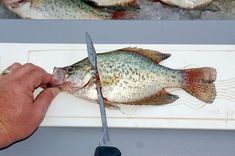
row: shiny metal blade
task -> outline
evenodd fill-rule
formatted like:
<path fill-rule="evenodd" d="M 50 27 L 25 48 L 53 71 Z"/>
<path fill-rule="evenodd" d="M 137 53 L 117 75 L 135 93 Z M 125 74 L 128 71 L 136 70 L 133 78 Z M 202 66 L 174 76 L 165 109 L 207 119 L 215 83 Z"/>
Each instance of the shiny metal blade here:
<path fill-rule="evenodd" d="M 98 100 L 100 108 L 101 117 L 102 125 L 102 137 L 100 141 L 100 144 L 101 146 L 105 146 L 110 145 L 109 133 L 108 128 L 106 114 L 104 103 L 104 100 L 101 89 L 102 86 L 101 85 L 100 79 L 97 67 L 97 61 L 96 52 L 91 38 L 89 34 L 87 32 L 85 36 L 86 39 L 88 55 L 88 58 L 90 62 L 94 69 L 95 73 L 97 89 Z"/>

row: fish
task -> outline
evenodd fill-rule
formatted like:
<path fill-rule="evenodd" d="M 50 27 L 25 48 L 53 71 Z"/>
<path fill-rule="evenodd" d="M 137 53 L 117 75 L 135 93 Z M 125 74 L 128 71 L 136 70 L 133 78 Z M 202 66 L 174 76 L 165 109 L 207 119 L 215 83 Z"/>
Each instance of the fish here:
<path fill-rule="evenodd" d="M 212 0 L 154 0 L 152 1 L 158 2 L 162 2 L 162 3 L 170 5 L 175 6 L 186 9 L 191 9 L 200 8 L 208 5 L 209 4 L 210 4 L 214 1 Z M 218 9 L 217 7 L 216 9 Z"/>
<path fill-rule="evenodd" d="M 170 57 L 170 54 L 161 53 L 157 51 L 133 47 L 128 47 L 108 52 L 100 53 L 97 54 L 97 65 L 99 73 L 102 90 L 106 107 L 114 107 L 119 104 L 134 105 L 158 105 L 169 104 L 179 99 L 179 96 L 167 92 L 167 88 L 181 88 L 194 97 L 206 103 L 213 103 L 216 96 L 216 88 L 213 82 L 216 80 L 216 68 L 208 67 L 185 69 L 171 69 L 160 64 L 160 62 Z M 97 103 L 96 78 L 94 75 L 94 70 L 89 62 L 88 58 L 84 58 L 83 60 L 69 66 L 61 67 L 54 67 L 53 76 L 56 81 L 51 85 L 60 87 L 62 91 L 66 92 L 80 98 Z"/>
<path fill-rule="evenodd" d="M 3 0 L 6 7 L 10 10 L 15 13 L 19 16 L 23 18 L 30 19 L 86 19 L 97 20 L 106 19 L 106 20 L 110 19 L 114 19 L 117 17 L 122 17 L 122 12 L 120 16 L 116 15 L 117 14 L 116 10 L 106 10 L 92 6 L 84 0 L 13 0 L 9 1 Z"/>

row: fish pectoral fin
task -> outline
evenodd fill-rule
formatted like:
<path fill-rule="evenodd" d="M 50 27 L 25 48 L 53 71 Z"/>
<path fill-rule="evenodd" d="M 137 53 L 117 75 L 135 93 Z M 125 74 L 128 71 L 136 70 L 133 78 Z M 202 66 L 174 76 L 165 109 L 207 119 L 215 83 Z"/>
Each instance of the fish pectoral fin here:
<path fill-rule="evenodd" d="M 221 9 L 217 4 L 211 3 L 213 4 L 207 5 L 203 8 L 198 9 L 200 10 L 205 11 L 217 12 L 221 11 Z"/>
<path fill-rule="evenodd" d="M 157 94 L 147 97 L 146 98 L 135 101 L 129 103 L 127 104 L 136 105 L 161 105 L 168 104 L 172 103 L 178 99 L 180 98 L 176 95 L 171 94 L 163 89 L 164 90 L 159 91 Z"/>
<path fill-rule="evenodd" d="M 157 51 L 146 49 L 139 48 L 133 47 L 129 47 L 127 48 L 119 49 L 119 51 L 126 51 L 139 54 L 148 58 L 156 62 L 156 63 L 160 63 L 161 61 L 166 59 L 172 55 L 168 54 L 165 54 Z"/>
<path fill-rule="evenodd" d="M 84 0 L 85 3 L 89 5 L 96 6 L 100 5 L 96 2 L 91 0 Z"/>
<path fill-rule="evenodd" d="M 138 0 L 127 0 L 120 2 L 122 1 L 117 2 L 119 1 L 109 1 L 111 2 L 106 1 L 90 0 L 85 0 L 83 1 L 89 5 L 94 6 L 97 8 L 101 8 L 110 9 L 114 11 L 116 10 L 117 11 L 124 11 L 129 10 L 127 11 L 133 10 L 140 9 L 140 8 Z"/>
<path fill-rule="evenodd" d="M 120 110 L 120 107 L 117 106 L 105 99 L 104 98 L 104 102 L 105 108 L 117 110 Z"/>

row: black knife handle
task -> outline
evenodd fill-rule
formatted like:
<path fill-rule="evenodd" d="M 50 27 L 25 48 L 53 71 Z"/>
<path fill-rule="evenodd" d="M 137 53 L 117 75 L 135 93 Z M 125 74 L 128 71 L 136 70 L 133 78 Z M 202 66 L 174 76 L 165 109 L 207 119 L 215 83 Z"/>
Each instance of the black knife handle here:
<path fill-rule="evenodd" d="M 119 149 L 115 147 L 105 146 L 98 146 L 95 151 L 95 156 L 121 156 L 121 153 Z"/>

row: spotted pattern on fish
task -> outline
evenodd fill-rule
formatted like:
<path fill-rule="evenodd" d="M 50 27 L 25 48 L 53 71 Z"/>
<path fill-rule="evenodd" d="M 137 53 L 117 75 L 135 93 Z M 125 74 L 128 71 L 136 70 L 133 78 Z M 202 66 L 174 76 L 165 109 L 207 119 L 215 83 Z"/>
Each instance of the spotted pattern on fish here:
<path fill-rule="evenodd" d="M 123 51 L 115 52 L 111 52 L 97 55 L 98 67 L 99 72 L 102 86 L 103 96 L 115 102 L 127 102 L 131 100 L 136 100 L 151 95 L 155 94 L 163 88 L 170 87 L 180 87 L 182 82 L 182 73 L 179 71 L 164 67 L 147 58 L 143 56 L 138 54 L 130 53 Z M 86 88 L 90 91 L 85 92 L 84 91 L 79 91 L 75 94 L 78 96 L 87 96 L 94 95 L 95 91 L 96 91 L 94 86 L 91 88 Z"/>
<path fill-rule="evenodd" d="M 208 103 L 212 103 L 216 96 L 216 91 L 215 86 L 213 83 L 216 78 L 216 69 L 208 67 L 187 69 L 179 70 L 181 69 L 173 69 L 160 65 L 159 63 L 170 56 L 169 54 L 164 54 L 156 51 L 137 48 L 131 48 L 129 47 L 109 52 L 97 54 L 97 63 L 102 89 L 102 93 L 105 99 L 105 103 L 109 105 L 121 104 L 150 105 L 168 104 L 173 102 L 179 98 L 177 95 L 173 95 L 164 90 L 167 88 L 181 88 L 198 99 Z M 54 75 L 58 75 L 57 77 L 61 79 L 60 75 L 64 73 L 64 79 L 62 76 L 62 80 L 69 84 L 70 90 L 65 90 L 78 97 L 93 101 L 97 101 L 96 78 L 92 67 L 87 57 L 81 61 L 70 66 L 58 68 L 54 71 Z M 73 68 L 73 72 L 69 72 L 71 68 Z"/>
<path fill-rule="evenodd" d="M 46 15 L 46 16 L 55 18 L 60 19 L 109 19 L 111 18 L 111 14 L 110 13 L 99 10 L 96 9 L 88 5 L 84 2 L 81 0 L 36 0 L 32 0 L 31 7 L 31 9 L 34 9 L 39 12 Z"/>

